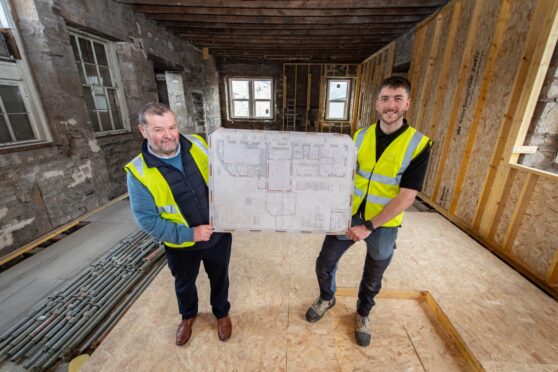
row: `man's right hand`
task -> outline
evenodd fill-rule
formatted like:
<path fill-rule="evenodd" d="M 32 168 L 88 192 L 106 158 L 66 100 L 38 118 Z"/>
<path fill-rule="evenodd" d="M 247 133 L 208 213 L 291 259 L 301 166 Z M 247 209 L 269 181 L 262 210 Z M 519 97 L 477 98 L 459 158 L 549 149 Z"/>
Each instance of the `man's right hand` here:
<path fill-rule="evenodd" d="M 195 242 L 200 241 L 208 241 L 213 233 L 213 229 L 211 225 L 200 225 L 195 227 L 194 228 L 194 240 Z"/>

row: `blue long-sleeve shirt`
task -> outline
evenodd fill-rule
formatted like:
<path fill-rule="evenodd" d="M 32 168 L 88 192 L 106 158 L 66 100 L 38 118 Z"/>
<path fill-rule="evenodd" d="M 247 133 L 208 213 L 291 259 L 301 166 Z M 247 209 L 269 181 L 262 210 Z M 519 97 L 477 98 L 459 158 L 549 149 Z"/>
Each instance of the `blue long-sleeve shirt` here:
<path fill-rule="evenodd" d="M 160 217 L 158 210 L 153 197 L 146 187 L 129 172 L 127 174 L 127 183 L 129 196 L 132 212 L 140 228 L 150 235 L 159 240 L 177 244 L 194 241 L 194 229 L 185 225 L 181 225 L 170 221 Z M 176 156 L 171 158 L 165 158 L 157 157 L 162 161 L 183 172 L 183 166 L 179 150 Z"/>

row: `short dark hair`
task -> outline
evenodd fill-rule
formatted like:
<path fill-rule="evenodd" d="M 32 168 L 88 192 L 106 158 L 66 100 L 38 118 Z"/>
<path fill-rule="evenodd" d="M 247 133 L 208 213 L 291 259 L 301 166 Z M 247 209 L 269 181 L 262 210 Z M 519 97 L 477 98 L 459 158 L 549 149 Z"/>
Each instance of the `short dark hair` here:
<path fill-rule="evenodd" d="M 162 116 L 168 112 L 172 112 L 168 105 L 162 103 L 156 102 L 148 102 L 143 108 L 140 112 L 138 118 L 138 123 L 143 125 L 147 124 L 146 117 L 148 115 L 153 115 Z"/>
<path fill-rule="evenodd" d="M 383 88 L 387 87 L 395 89 L 398 88 L 404 88 L 408 95 L 409 97 L 411 94 L 411 86 L 410 82 L 406 78 L 398 76 L 392 76 L 383 80 L 380 85 L 378 89 L 378 95 Z"/>

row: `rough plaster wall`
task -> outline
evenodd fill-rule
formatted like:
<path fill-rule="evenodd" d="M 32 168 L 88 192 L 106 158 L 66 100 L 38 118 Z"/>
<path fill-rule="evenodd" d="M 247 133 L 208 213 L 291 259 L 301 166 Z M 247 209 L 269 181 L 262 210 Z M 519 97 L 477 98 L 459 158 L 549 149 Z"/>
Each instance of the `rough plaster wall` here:
<path fill-rule="evenodd" d="M 537 146 L 538 148 L 536 153 L 522 156 L 518 163 L 528 166 L 558 174 L 558 139 L 558 48 L 555 49 L 535 110 L 528 135 L 525 141 L 526 145 Z"/>
<path fill-rule="evenodd" d="M 151 56 L 157 57 L 171 65 L 184 67 L 187 95 L 189 87 L 194 87 L 208 95 L 205 100 L 215 100 L 207 105 L 212 128 L 219 126 L 219 103 L 215 94 L 218 90 L 215 65 L 210 61 L 203 61 L 199 50 L 161 29 L 141 15 L 132 12 L 132 7 L 108 0 L 68 1 L 53 0 L 20 0 L 12 2 L 15 18 L 23 43 L 23 47 L 47 120 L 47 125 L 54 142 L 42 145 L 0 150 L 0 256 L 93 209 L 126 191 L 123 165 L 137 153 L 142 139 L 136 128 L 137 113 L 146 102 L 156 100 L 158 96 Z M 96 137 L 88 118 L 80 80 L 70 46 L 67 24 L 115 41 L 115 49 L 132 131 L 122 134 Z"/>
<path fill-rule="evenodd" d="M 280 130 L 282 125 L 282 94 L 283 90 L 282 75 L 282 63 L 270 64 L 244 64 L 220 62 L 217 67 L 220 73 L 219 88 L 221 103 L 221 109 L 222 123 L 223 127 L 234 128 L 276 130 Z M 226 79 L 230 77 L 244 77 L 248 78 L 253 77 L 273 77 L 274 81 L 275 97 L 275 116 L 275 120 L 271 121 L 267 120 L 229 120 L 227 113 Z"/>
<path fill-rule="evenodd" d="M 221 111 L 219 95 L 219 74 L 217 71 L 214 60 L 210 59 L 205 61 L 207 73 L 205 75 L 205 81 L 203 85 L 204 91 L 205 103 L 204 101 L 206 120 L 206 137 L 216 129 L 221 126 Z"/>
<path fill-rule="evenodd" d="M 187 113 L 186 100 L 183 79 L 183 74 L 179 72 L 166 72 L 165 76 L 168 93 L 169 105 L 175 114 L 178 127 L 182 133 L 191 133 L 193 129 L 193 126 L 191 122 L 187 120 Z"/>
<path fill-rule="evenodd" d="M 6 253 L 12 249 L 100 205 L 108 199 L 108 176 L 102 151 L 91 151 L 91 147 L 99 148 L 88 120 L 81 85 L 65 29 L 61 26 L 61 18 L 53 12 L 51 2 L 13 1 L 17 17 L 17 22 L 27 60 L 34 76 L 37 90 L 42 102 L 46 119 L 53 138 L 53 143 L 44 147 L 38 146 L 21 149 L 3 150 L 0 154 L 1 193 L 2 207 L 6 209 L 0 221 L 0 254 Z"/>

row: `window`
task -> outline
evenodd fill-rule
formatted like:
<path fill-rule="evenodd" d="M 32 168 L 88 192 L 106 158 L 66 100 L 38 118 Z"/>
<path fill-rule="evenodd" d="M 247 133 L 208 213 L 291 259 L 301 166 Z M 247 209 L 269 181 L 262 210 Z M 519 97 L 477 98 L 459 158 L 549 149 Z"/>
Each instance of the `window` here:
<path fill-rule="evenodd" d="M 88 113 L 95 132 L 99 134 L 118 132 L 128 130 L 128 126 L 125 113 L 125 106 L 123 102 L 123 93 L 117 72 L 114 54 L 107 41 L 88 35 L 82 34 L 75 31 L 70 31 L 70 39 L 75 59 L 82 83 Z"/>
<path fill-rule="evenodd" d="M 351 85 L 351 79 L 328 79 L 327 86 L 326 120 L 349 120 L 349 101 Z"/>
<path fill-rule="evenodd" d="M 50 136 L 45 126 L 46 121 L 40 107 L 38 96 L 34 88 L 28 67 L 20 55 L 18 46 L 19 38 L 11 19 L 8 4 L 5 0 L 0 0 L 0 134 L 0 147 L 4 147 L 27 144 L 50 140 Z"/>
<path fill-rule="evenodd" d="M 234 119 L 238 118 L 255 119 L 273 119 L 273 83 L 272 79 L 246 79 L 234 78 L 229 80 L 229 101 L 230 105 L 229 109 L 230 117 Z"/>

